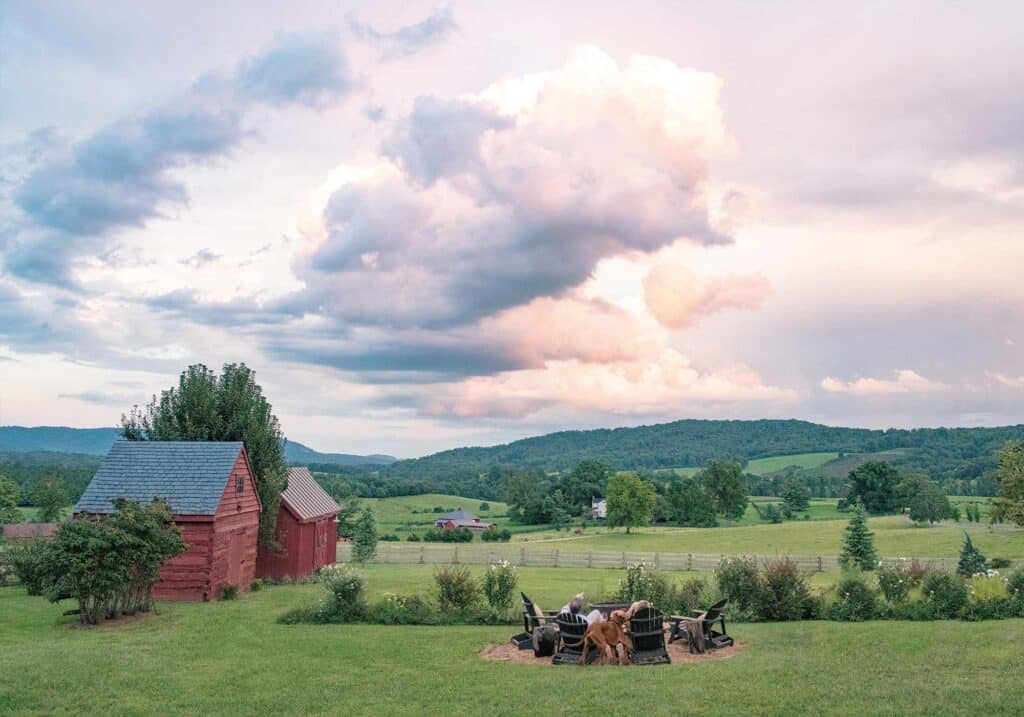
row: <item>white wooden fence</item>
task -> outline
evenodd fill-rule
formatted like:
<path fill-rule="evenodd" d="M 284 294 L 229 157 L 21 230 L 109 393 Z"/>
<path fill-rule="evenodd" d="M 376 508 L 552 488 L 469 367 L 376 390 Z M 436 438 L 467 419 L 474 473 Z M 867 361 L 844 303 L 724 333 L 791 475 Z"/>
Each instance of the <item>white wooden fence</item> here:
<path fill-rule="evenodd" d="M 658 552 L 576 551 L 512 543 L 493 545 L 475 544 L 379 542 L 373 562 L 402 564 L 492 564 L 504 560 L 518 566 L 539 567 L 620 568 L 641 562 L 660 570 L 711 572 L 722 559 L 736 555 Z M 795 561 L 800 570 L 808 572 L 834 572 L 840 569 L 838 556 L 785 555 Z M 957 558 L 941 558 L 919 557 L 918 561 L 940 570 L 956 570 Z M 338 543 L 338 562 L 350 561 L 351 543 Z M 775 559 L 783 556 L 753 555 L 758 561 Z M 882 558 L 888 562 L 897 562 L 905 558 Z M 1024 564 L 1024 560 L 1016 560 L 1015 565 Z"/>

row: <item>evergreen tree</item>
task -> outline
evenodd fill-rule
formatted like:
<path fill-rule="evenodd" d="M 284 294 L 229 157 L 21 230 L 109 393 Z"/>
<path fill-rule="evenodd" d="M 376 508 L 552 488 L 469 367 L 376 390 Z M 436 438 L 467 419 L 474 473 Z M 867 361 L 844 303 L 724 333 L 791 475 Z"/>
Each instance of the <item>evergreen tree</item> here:
<path fill-rule="evenodd" d="M 372 510 L 368 505 L 363 510 L 355 525 L 352 538 L 353 546 L 353 558 L 356 562 L 363 563 L 372 559 L 376 552 L 378 537 L 374 515 Z"/>
<path fill-rule="evenodd" d="M 857 567 L 866 571 L 873 570 L 877 562 L 877 556 L 874 545 L 874 537 L 868 526 L 866 513 L 862 505 L 858 505 L 844 532 L 840 562 L 845 567 Z"/>
<path fill-rule="evenodd" d="M 982 573 L 986 571 L 987 565 L 986 559 L 979 549 L 975 547 L 969 535 L 965 531 L 965 539 L 959 559 L 957 570 L 957 574 L 966 577 L 970 577 L 977 573 Z"/>

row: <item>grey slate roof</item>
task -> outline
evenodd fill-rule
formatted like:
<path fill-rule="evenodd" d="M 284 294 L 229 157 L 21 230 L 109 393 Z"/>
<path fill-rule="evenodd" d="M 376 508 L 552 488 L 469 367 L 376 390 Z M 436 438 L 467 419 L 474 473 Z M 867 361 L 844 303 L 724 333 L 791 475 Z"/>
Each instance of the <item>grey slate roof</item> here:
<path fill-rule="evenodd" d="M 120 440 L 115 442 L 75 507 L 75 512 L 104 514 L 113 512 L 113 498 L 123 498 L 147 503 L 156 498 L 166 498 L 172 513 L 183 515 L 214 515 L 234 465 L 243 446 L 242 442 L 169 442 Z"/>
<path fill-rule="evenodd" d="M 471 521 L 476 520 L 476 517 L 460 508 L 456 510 L 442 515 L 437 518 L 437 520 Z"/>
<path fill-rule="evenodd" d="M 301 521 L 307 521 L 323 517 L 337 515 L 340 510 L 339 506 L 320 486 L 306 467 L 294 467 L 289 469 L 288 478 L 288 487 L 281 494 L 282 500 Z"/>

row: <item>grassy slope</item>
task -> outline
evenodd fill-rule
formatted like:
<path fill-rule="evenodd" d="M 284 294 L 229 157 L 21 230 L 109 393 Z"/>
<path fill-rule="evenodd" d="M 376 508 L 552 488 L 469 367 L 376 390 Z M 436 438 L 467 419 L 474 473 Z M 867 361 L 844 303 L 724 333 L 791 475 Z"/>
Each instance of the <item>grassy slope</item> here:
<path fill-rule="evenodd" d="M 745 470 L 750 473 L 757 475 L 764 475 L 771 474 L 792 466 L 800 468 L 816 468 L 839 457 L 837 452 L 819 452 L 815 453 L 794 454 L 749 460 Z"/>
<path fill-rule="evenodd" d="M 116 628 L 70 629 L 59 607 L 10 587 L 0 591 L 0 714 L 54 714 L 463 714 L 470 708 L 497 716 L 552 712 L 579 715 L 673 714 L 842 715 L 900 714 L 904 715 L 1011 714 L 1024 702 L 1024 657 L 1018 648 L 1024 637 L 1024 621 L 842 624 L 822 622 L 731 626 L 731 631 L 747 648 L 732 659 L 678 667 L 562 669 L 484 662 L 476 654 L 485 644 L 507 641 L 510 627 L 279 626 L 272 619 L 282 610 L 315 597 L 316 586 L 273 587 L 238 601 L 206 604 L 161 604 L 160 615 Z M 533 591 L 532 577 L 524 575 L 523 588 Z M 694 691 L 694 685 L 718 686 L 714 689 Z M 570 580 L 560 592 L 576 590 Z"/>
<path fill-rule="evenodd" d="M 836 555 L 840 552 L 840 542 L 847 520 L 789 521 L 779 524 L 746 525 L 706 529 L 684 528 L 642 528 L 627 536 L 623 530 L 589 529 L 584 537 L 563 539 L 555 545 L 565 550 L 606 550 L 749 554 Z M 870 527 L 874 531 L 876 547 L 882 556 L 956 557 L 962 546 L 964 530 L 970 534 L 975 544 L 989 557 L 1015 558 L 1024 556 L 1024 530 L 1004 529 L 991 531 L 984 527 L 972 525 L 945 524 L 933 527 L 916 527 L 901 516 L 870 518 Z M 533 545 L 543 539 L 565 538 L 565 534 L 549 531 L 522 537 Z"/>
<path fill-rule="evenodd" d="M 507 518 L 507 505 L 497 501 L 487 501 L 491 508 L 487 511 L 480 511 L 479 507 L 483 500 L 440 494 L 424 494 L 422 495 L 381 499 L 369 499 L 364 502 L 372 506 L 380 533 L 397 533 L 403 538 L 410 532 L 422 533 L 432 526 L 437 514 L 430 512 L 435 507 L 442 507 L 446 510 L 461 508 L 487 522 L 494 522 L 500 527 L 511 527 Z"/>

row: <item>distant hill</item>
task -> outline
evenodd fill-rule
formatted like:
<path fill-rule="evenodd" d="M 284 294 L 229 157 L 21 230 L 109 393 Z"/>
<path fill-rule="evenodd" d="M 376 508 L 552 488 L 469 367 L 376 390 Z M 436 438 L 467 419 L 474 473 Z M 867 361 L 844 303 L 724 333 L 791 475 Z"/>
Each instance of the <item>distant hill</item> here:
<path fill-rule="evenodd" d="M 558 432 L 491 447 L 457 448 L 417 459 L 397 461 L 384 472 L 390 477 L 411 479 L 483 473 L 493 466 L 510 466 L 550 471 L 569 469 L 584 458 L 598 458 L 619 469 L 648 469 L 702 466 L 713 458 L 728 457 L 744 462 L 757 458 L 819 452 L 866 454 L 891 451 L 892 460 L 909 470 L 922 470 L 936 477 L 973 477 L 994 465 L 992 454 L 1008 440 L 1024 440 L 1024 425 L 990 428 L 937 428 L 877 430 L 826 426 L 798 420 L 686 420 L 628 428 Z"/>
<path fill-rule="evenodd" d="M 115 428 L 90 428 L 2 426 L 0 430 L 0 453 L 50 452 L 54 454 L 67 454 L 105 455 L 120 432 Z M 395 462 L 395 457 L 383 455 L 362 455 L 318 452 L 296 441 L 287 441 L 285 449 L 285 460 L 291 464 L 312 463 L 345 466 L 374 465 L 386 465 Z M 58 465 L 62 460 L 53 455 L 53 462 Z M 39 461 L 45 456 L 36 455 L 32 460 Z"/>

